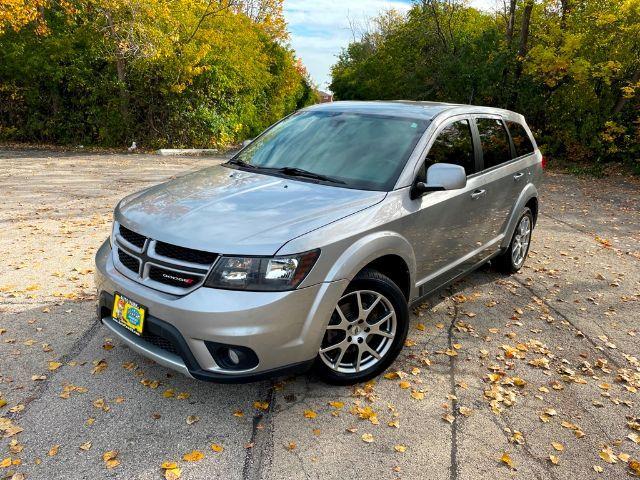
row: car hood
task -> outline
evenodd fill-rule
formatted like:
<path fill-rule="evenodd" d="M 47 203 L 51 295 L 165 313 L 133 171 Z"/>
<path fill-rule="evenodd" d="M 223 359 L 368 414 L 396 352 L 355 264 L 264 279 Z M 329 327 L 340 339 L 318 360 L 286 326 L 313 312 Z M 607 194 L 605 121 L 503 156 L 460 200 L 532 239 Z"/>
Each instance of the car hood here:
<path fill-rule="evenodd" d="M 227 254 L 273 255 L 287 241 L 378 203 L 386 196 L 385 192 L 355 190 L 238 170 L 217 165 L 150 188 L 124 198 L 116 207 L 115 220 L 135 231 L 149 237 L 185 247 Z"/>

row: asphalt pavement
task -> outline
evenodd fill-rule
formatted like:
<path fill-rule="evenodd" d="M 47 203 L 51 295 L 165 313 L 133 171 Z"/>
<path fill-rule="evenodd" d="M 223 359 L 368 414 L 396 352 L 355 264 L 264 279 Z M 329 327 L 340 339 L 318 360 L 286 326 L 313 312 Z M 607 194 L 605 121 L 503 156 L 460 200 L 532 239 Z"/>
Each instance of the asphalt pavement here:
<path fill-rule="evenodd" d="M 526 265 L 517 275 L 505 276 L 486 266 L 462 281 L 430 297 L 413 312 L 407 347 L 385 376 L 359 387 L 329 387 L 310 374 L 234 386 L 200 382 L 158 366 L 118 343 L 96 320 L 92 255 L 110 231 L 112 207 L 125 194 L 222 160 L 214 157 L 183 157 L 0 150 L 0 433 L 0 478 L 54 479 L 160 479 L 173 474 L 188 479 L 426 478 L 431 479 L 632 479 L 640 454 L 640 182 L 624 177 L 599 179 L 548 172 L 542 189 L 541 212 Z"/>

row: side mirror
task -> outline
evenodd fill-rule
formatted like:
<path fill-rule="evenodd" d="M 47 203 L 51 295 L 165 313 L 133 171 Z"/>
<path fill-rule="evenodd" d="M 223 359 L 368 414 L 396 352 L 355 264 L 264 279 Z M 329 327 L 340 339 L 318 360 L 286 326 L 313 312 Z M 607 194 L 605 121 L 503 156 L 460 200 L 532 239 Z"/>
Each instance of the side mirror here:
<path fill-rule="evenodd" d="M 443 163 L 435 163 L 428 168 L 426 176 L 426 182 L 416 182 L 412 188 L 411 193 L 411 198 L 416 199 L 428 192 L 461 189 L 466 187 L 466 173 L 464 168 L 458 165 Z"/>
<path fill-rule="evenodd" d="M 244 140 L 241 144 L 241 147 L 244 148 L 246 147 L 253 142 L 254 139 L 252 138 Z"/>

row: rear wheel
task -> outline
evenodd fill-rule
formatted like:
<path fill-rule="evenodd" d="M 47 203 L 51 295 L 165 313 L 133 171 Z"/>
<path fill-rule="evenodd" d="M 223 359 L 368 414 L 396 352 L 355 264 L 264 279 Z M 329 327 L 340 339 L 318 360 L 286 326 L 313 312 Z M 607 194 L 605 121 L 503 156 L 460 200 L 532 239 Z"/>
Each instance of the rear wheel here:
<path fill-rule="evenodd" d="M 508 273 L 515 273 L 522 267 L 527 256 L 530 244 L 533 225 L 533 216 L 530 209 L 526 207 L 518 222 L 508 249 L 499 256 L 494 259 L 493 263 L 498 270 Z"/>
<path fill-rule="evenodd" d="M 368 380 L 385 370 L 399 354 L 406 338 L 409 320 L 407 301 L 398 286 L 386 276 L 374 270 L 365 269 L 351 283 L 344 294 L 337 303 L 322 341 L 316 362 L 316 371 L 325 381 L 335 384 L 352 384 Z"/>

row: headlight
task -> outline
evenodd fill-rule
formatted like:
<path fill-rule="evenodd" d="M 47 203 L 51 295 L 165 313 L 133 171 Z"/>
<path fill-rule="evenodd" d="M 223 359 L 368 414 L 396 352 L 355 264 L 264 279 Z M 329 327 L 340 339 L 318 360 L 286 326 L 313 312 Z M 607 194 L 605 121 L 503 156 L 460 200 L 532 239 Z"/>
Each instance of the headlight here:
<path fill-rule="evenodd" d="M 295 289 L 304 279 L 315 263 L 319 255 L 319 250 L 316 250 L 295 255 L 268 257 L 250 257 L 222 256 L 215 264 L 205 283 L 206 287 L 240 290 L 263 291 L 281 291 Z"/>

